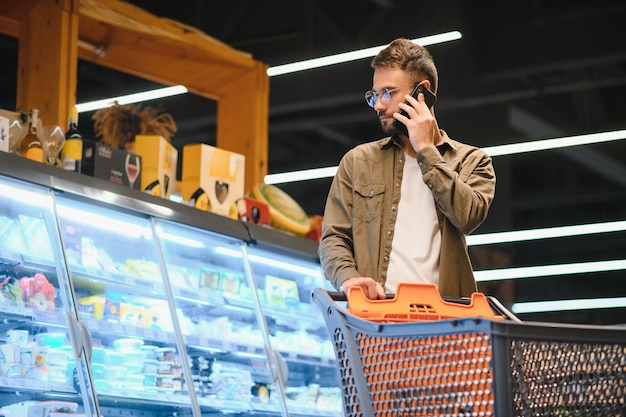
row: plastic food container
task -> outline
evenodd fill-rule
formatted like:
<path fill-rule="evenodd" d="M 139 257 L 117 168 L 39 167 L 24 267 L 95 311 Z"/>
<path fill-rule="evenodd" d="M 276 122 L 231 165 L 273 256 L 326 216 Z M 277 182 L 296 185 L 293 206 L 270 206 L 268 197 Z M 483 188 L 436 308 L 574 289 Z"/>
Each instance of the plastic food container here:
<path fill-rule="evenodd" d="M 123 357 L 122 358 L 121 363 L 125 366 L 136 364 L 142 367 L 145 357 L 145 353 L 141 351 L 130 351 L 122 353 Z"/>
<path fill-rule="evenodd" d="M 168 361 L 159 361 L 157 367 L 157 374 L 161 375 L 164 374 L 170 374 L 172 371 L 174 364 L 174 362 Z"/>
<path fill-rule="evenodd" d="M 73 402 L 61 401 L 41 401 L 36 404 L 41 406 L 46 407 L 47 413 L 76 413 L 78 407 L 78 403 Z"/>
<path fill-rule="evenodd" d="M 174 358 L 175 349 L 173 348 L 159 348 L 156 352 L 156 359 L 159 361 L 172 361 Z"/>
<path fill-rule="evenodd" d="M 109 381 L 117 381 L 122 380 L 125 376 L 126 372 L 126 368 L 122 366 L 116 366 L 110 365 L 105 367 L 104 374 L 104 379 L 108 380 Z"/>
<path fill-rule="evenodd" d="M 104 364 L 107 365 L 118 365 L 121 363 L 123 363 L 125 355 L 121 352 L 111 351 L 107 351 L 104 360 Z"/>
<path fill-rule="evenodd" d="M 135 352 L 140 350 L 144 343 L 143 339 L 129 338 L 125 338 L 123 339 L 118 339 L 113 342 L 113 345 L 116 351 L 121 352 Z"/>
<path fill-rule="evenodd" d="M 106 367 L 104 364 L 97 363 L 93 363 L 91 364 L 92 374 L 94 379 L 102 379 L 104 376 L 105 371 Z"/>
<path fill-rule="evenodd" d="M 58 348 L 64 345 L 65 339 L 65 333 L 57 332 L 47 332 L 43 333 L 39 333 L 34 336 L 36 343 L 40 346 L 47 346 L 53 348 Z"/>
<path fill-rule="evenodd" d="M 155 373 L 146 373 L 145 375 L 144 373 L 144 378 L 143 385 L 147 387 L 149 387 L 156 386 L 157 380 L 158 375 Z"/>
<path fill-rule="evenodd" d="M 7 334 L 7 343 L 16 345 L 21 346 L 27 344 L 28 340 L 29 332 L 26 330 L 17 330 L 13 329 L 7 331 L 6 336 Z"/>
<path fill-rule="evenodd" d="M 91 359 L 92 363 L 105 363 L 107 353 L 106 349 L 105 349 L 101 347 L 95 347 L 95 345 L 92 349 Z"/>
<path fill-rule="evenodd" d="M 145 351 L 146 359 L 156 359 L 156 354 L 159 348 L 159 346 L 153 345 L 144 345 L 140 348 L 144 353 Z"/>
<path fill-rule="evenodd" d="M 143 363 L 143 372 L 147 374 L 155 374 L 157 373 L 158 361 L 154 359 L 145 359 Z"/>
<path fill-rule="evenodd" d="M 36 406 L 36 401 L 24 401 L 22 402 L 18 402 L 8 405 L 2 407 L 1 410 L 2 414 L 6 417 L 27 417 L 29 408 Z"/>

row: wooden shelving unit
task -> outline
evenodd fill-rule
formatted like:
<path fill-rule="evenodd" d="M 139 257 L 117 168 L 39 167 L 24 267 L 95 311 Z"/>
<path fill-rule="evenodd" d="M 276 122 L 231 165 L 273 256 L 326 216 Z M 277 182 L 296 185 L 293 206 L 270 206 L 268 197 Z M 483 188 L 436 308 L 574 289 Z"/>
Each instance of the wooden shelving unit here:
<path fill-rule="evenodd" d="M 17 106 L 26 109 L 37 108 L 41 117 L 48 124 L 66 125 L 70 108 L 75 104 L 77 60 L 81 59 L 166 85 L 185 85 L 189 92 L 218 102 L 217 127 L 217 146 L 246 156 L 245 189 L 262 181 L 267 172 L 269 79 L 266 73 L 267 65 L 252 58 L 249 54 L 236 50 L 196 29 L 177 22 L 155 16 L 139 8 L 119 0 L 3 0 L 0 4 L 0 33 L 19 39 Z"/>

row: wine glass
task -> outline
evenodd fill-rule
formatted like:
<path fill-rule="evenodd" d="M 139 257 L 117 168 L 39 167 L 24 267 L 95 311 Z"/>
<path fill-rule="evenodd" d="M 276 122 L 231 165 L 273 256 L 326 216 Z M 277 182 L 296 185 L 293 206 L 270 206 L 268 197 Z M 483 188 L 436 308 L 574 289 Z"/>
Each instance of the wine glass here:
<path fill-rule="evenodd" d="M 140 160 L 139 156 L 131 153 L 127 153 L 126 157 L 125 168 L 129 183 L 130 188 L 134 188 L 134 184 L 139 174 L 140 170 Z"/>
<path fill-rule="evenodd" d="M 59 155 L 64 144 L 65 140 L 65 132 L 59 125 L 44 125 L 42 128 L 37 130 L 37 135 L 42 144 L 45 161 L 48 165 L 56 166 L 60 166 L 60 162 Z"/>
<path fill-rule="evenodd" d="M 10 118 L 9 133 L 9 152 L 13 153 L 17 152 L 22 141 L 27 135 L 29 131 L 29 124 L 22 122 L 21 118 Z"/>
<path fill-rule="evenodd" d="M 22 140 L 26 137 L 29 132 L 29 119 L 27 113 L 9 111 L 0 109 L 0 116 L 6 117 L 9 121 L 8 141 L 9 153 L 17 153 Z"/>

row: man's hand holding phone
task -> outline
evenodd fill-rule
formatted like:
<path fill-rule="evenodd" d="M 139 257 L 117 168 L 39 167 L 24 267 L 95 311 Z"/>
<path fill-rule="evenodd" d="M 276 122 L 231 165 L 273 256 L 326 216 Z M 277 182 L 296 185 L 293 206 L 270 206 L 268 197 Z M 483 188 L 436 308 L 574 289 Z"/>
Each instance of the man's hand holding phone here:
<path fill-rule="evenodd" d="M 421 83 L 412 90 L 411 96 L 417 100 L 420 93 L 424 95 L 424 101 L 429 109 L 433 106 L 437 99 L 436 95 Z M 394 128 L 400 133 L 409 136 L 407 126 L 401 121 L 397 119 L 393 122 Z M 399 114 L 405 117 L 411 119 L 407 112 L 402 108 Z M 409 106 L 413 106 L 408 101 L 404 103 Z"/>

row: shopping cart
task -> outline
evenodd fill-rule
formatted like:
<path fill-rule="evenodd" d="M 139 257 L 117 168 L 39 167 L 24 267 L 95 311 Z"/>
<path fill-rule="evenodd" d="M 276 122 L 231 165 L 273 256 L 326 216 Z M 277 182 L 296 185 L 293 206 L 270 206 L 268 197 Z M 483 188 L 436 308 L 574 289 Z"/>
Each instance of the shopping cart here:
<path fill-rule="evenodd" d="M 337 358 L 344 417 L 486 416 L 508 417 L 513 416 L 626 416 L 626 329 L 620 327 L 521 322 L 494 298 L 477 293 L 470 298 L 443 299 L 432 285 L 400 283 L 394 297 L 386 300 L 367 300 L 360 288 L 351 289 L 348 299 L 343 294 L 319 289 L 313 291 L 312 298 L 323 314 Z"/>

